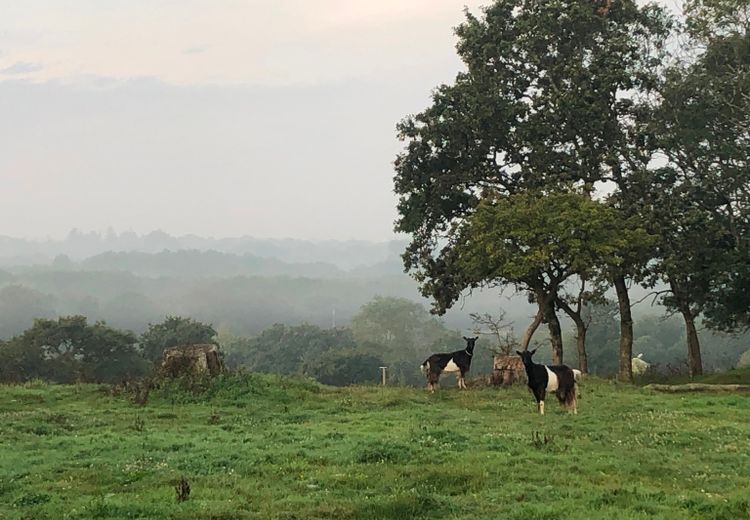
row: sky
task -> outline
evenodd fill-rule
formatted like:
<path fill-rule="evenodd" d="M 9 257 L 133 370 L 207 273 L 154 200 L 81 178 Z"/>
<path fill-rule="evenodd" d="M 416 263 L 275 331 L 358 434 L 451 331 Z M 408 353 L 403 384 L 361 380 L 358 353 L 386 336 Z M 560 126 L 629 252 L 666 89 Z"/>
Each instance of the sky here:
<path fill-rule="evenodd" d="M 462 66 L 456 55 L 453 29 L 464 19 L 464 7 L 478 14 L 483 0 L 0 0 L 0 237 L 63 238 L 72 229 L 196 234 L 209 237 L 251 236 L 269 238 L 390 240 L 393 236 L 397 197 L 393 193 L 393 160 L 401 148 L 394 129 L 399 120 L 428 106 L 431 89 L 453 79 Z"/>
<path fill-rule="evenodd" d="M 462 21 L 464 5 L 475 12 L 483 2 L 472 0 L 223 0 L 0 0 L 0 235 L 40 238 L 62 238 L 74 227 L 82 230 L 151 231 L 221 237 L 245 235 L 270 238 L 387 240 L 393 238 L 396 199 L 392 188 L 393 160 L 400 149 L 394 127 L 401 118 L 426 107 L 432 87 L 452 80 L 461 65 L 455 54 L 453 28 Z"/>

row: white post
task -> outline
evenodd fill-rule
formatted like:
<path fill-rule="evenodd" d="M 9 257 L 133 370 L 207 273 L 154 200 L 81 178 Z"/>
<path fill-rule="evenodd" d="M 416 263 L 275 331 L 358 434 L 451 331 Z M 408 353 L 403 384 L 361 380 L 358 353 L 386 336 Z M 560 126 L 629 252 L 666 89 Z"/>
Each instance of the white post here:
<path fill-rule="evenodd" d="M 381 375 L 381 384 L 382 386 L 386 386 L 386 377 L 387 367 L 383 366 L 380 367 Z"/>

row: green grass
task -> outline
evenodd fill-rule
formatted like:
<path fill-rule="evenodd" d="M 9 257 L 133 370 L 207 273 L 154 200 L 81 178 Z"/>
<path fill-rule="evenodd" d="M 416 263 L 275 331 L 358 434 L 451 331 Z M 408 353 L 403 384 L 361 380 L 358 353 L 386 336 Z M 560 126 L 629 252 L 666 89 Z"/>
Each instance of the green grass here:
<path fill-rule="evenodd" d="M 679 384 L 694 383 L 717 384 L 743 384 L 750 385 L 750 367 L 738 368 L 724 372 L 709 373 L 702 376 L 692 378 L 688 375 L 670 376 L 670 377 L 659 375 L 649 374 L 639 379 L 638 383 L 645 384 L 650 383 Z"/>
<path fill-rule="evenodd" d="M 593 379 L 583 383 L 578 416 L 567 415 L 550 401 L 546 417 L 539 417 L 527 389 L 451 388 L 452 377 L 435 396 L 421 389 L 364 387 L 332 389 L 308 381 L 257 375 L 220 377 L 196 396 L 171 385 L 153 393 L 146 407 L 135 406 L 124 396 L 113 397 L 98 386 L 49 386 L 42 384 L 0 387 L 0 518 L 133 518 L 408 519 L 420 518 L 495 519 L 750 519 L 750 398 L 740 395 L 665 395 Z M 186 502 L 176 502 L 174 484 L 183 475 L 193 490 Z"/>
<path fill-rule="evenodd" d="M 715 384 L 750 384 L 750 367 L 745 367 L 723 372 L 710 374 L 696 378 L 696 382 Z"/>

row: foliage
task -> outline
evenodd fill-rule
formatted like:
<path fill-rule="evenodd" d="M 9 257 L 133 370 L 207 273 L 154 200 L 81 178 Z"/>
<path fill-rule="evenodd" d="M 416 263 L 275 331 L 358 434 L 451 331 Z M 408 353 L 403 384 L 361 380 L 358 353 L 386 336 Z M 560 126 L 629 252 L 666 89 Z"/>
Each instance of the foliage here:
<path fill-rule="evenodd" d="M 750 27 L 748 23 L 750 4 L 744 1 L 726 0 L 694 0 L 686 2 L 687 30 L 695 57 L 679 62 L 668 70 L 660 90 L 660 100 L 651 122 L 655 146 L 667 160 L 667 165 L 653 174 L 660 188 L 647 193 L 653 200 L 655 218 L 661 237 L 656 272 L 673 285 L 672 294 L 663 301 L 668 307 L 697 315 L 705 311 L 708 325 L 723 330 L 740 330 L 750 326 L 750 183 L 750 94 Z"/>
<path fill-rule="evenodd" d="M 145 357 L 153 361 L 160 359 L 165 349 L 181 345 L 213 343 L 217 333 L 212 326 L 193 319 L 174 316 L 168 316 L 163 322 L 156 324 L 149 324 L 147 331 L 142 334 L 140 340 L 140 346 Z"/>
<path fill-rule="evenodd" d="M 148 368 L 136 348 L 136 338 L 133 333 L 113 329 L 101 321 L 89 326 L 84 316 L 68 316 L 55 320 L 37 319 L 32 327 L 0 347 L 4 362 L 0 375 L 2 381 L 26 381 L 36 378 L 42 378 L 50 381 L 68 383 L 76 381 L 109 382 L 141 376 Z"/>
<path fill-rule="evenodd" d="M 451 85 L 443 85 L 434 90 L 432 105 L 418 115 L 404 119 L 398 129 L 406 149 L 396 159 L 395 191 L 399 196 L 397 231 L 408 233 L 412 239 L 403 256 L 405 266 L 419 283 L 423 294 L 435 301 L 433 312 L 444 313 L 466 289 L 485 284 L 520 287 L 540 309 L 520 342 L 524 349 L 542 320 L 548 325 L 555 363 L 563 363 L 563 342 L 556 304 L 558 287 L 573 273 L 589 278 L 591 269 L 607 272 L 607 279 L 616 279 L 622 309 L 629 307 L 624 278 L 649 260 L 636 247 L 597 259 L 618 258 L 613 265 L 585 263 L 585 272 L 570 270 L 569 258 L 541 257 L 496 265 L 479 258 L 470 275 L 456 259 L 469 254 L 459 249 L 476 240 L 490 244 L 483 237 L 470 235 L 477 228 L 468 223 L 483 200 L 526 196 L 534 198 L 572 192 L 592 198 L 602 183 L 608 180 L 623 190 L 628 176 L 650 162 L 637 116 L 644 109 L 643 98 L 658 85 L 658 70 L 672 22 L 664 10 L 652 4 L 641 7 L 633 0 L 615 2 L 495 0 L 479 18 L 467 12 L 465 22 L 457 28 L 458 52 L 466 67 Z M 630 320 L 624 312 L 620 357 L 630 358 Z M 512 239 L 541 223 L 516 220 L 512 237 L 497 232 L 493 238 Z M 564 249 L 577 240 L 564 231 L 553 238 Z M 613 203 L 620 211 L 613 222 L 628 222 L 631 214 Z M 578 348 L 584 352 L 584 334 Z M 636 257 L 636 268 L 629 260 Z M 622 377 L 629 378 L 629 368 Z"/>
<path fill-rule="evenodd" d="M 672 374 L 688 373 L 685 354 L 685 327 L 678 316 L 642 315 L 635 321 L 633 355 L 643 354 L 643 359 L 652 365 L 651 371 L 663 377 Z M 608 376 L 617 373 L 618 365 L 617 355 L 619 327 L 617 319 L 617 307 L 612 302 L 588 306 L 585 311 L 585 318 L 590 321 L 588 337 L 590 347 L 588 352 L 590 371 L 601 376 Z M 747 349 L 750 333 L 735 335 L 717 332 L 702 328 L 700 334 L 705 367 L 709 371 L 726 371 L 736 366 L 740 356 Z M 574 355 L 572 361 L 577 361 Z"/>
<path fill-rule="evenodd" d="M 449 338 L 453 339 L 456 334 L 448 331 L 442 322 L 428 313 L 422 305 L 404 298 L 384 297 L 377 296 L 370 302 L 364 305 L 359 312 L 352 320 L 352 331 L 354 339 L 360 343 L 368 343 L 381 346 L 383 354 L 392 359 L 402 359 L 417 353 L 421 356 L 427 348 Z"/>
<path fill-rule="evenodd" d="M 505 319 L 506 312 L 501 309 L 496 316 L 489 313 L 471 313 L 470 316 L 478 329 L 487 328 L 488 330 L 487 334 L 492 335 L 495 343 L 493 350 L 493 354 L 508 356 L 519 348 L 519 343 L 514 333 L 511 323 L 507 323 Z"/>
<path fill-rule="evenodd" d="M 485 283 L 511 284 L 530 289 L 546 285 L 555 291 L 571 274 L 588 271 L 592 265 L 617 265 L 622 262 L 621 253 L 631 243 L 646 243 L 651 238 L 643 229 L 625 227 L 617 210 L 579 194 L 570 192 L 544 194 L 531 192 L 483 199 L 472 216 L 460 231 L 454 247 L 455 253 L 450 259 L 455 268 L 465 277 L 459 284 L 475 287 Z"/>
<path fill-rule="evenodd" d="M 505 389 L 475 388 L 465 393 L 448 389 L 430 397 L 423 389 L 364 387 L 333 389 L 296 379 L 259 375 L 222 377 L 201 397 L 176 405 L 170 392 L 157 391 L 146 407 L 135 407 L 124 398 L 114 398 L 94 386 L 0 386 L 0 433 L 7 442 L 0 443 L 0 518 L 57 518 L 63 510 L 69 518 L 266 518 L 272 520 L 339 518 L 349 520 L 453 518 L 458 520 L 595 518 L 679 520 L 698 518 L 748 518 L 749 510 L 750 465 L 745 464 L 750 417 L 745 397 L 736 395 L 660 395 L 591 378 L 581 385 L 585 404 L 575 418 L 552 406 L 542 422 L 525 387 Z M 190 482 L 190 500 L 175 502 L 174 483 L 184 476 Z M 530 442 L 534 435 L 555 440 L 539 447 Z M 140 433 L 132 428 L 137 417 L 146 425 Z"/>
<path fill-rule="evenodd" d="M 361 308 L 360 312 L 352 318 L 352 334 L 358 345 L 365 350 L 381 358 L 390 368 L 389 377 L 393 382 L 417 384 L 422 381 L 421 375 L 415 370 L 431 353 L 459 350 L 464 344 L 459 332 L 450 330 L 438 319 L 430 314 L 421 304 L 403 298 L 377 297 Z"/>
<path fill-rule="evenodd" d="M 379 367 L 385 365 L 384 361 L 375 355 L 361 352 L 353 348 L 341 350 L 328 350 L 315 359 L 308 362 L 304 369 L 304 373 L 327 385 L 340 386 L 345 386 L 357 384 L 377 383 L 380 379 Z"/>
<path fill-rule="evenodd" d="M 314 325 L 306 324 L 294 326 L 276 324 L 250 339 L 239 339 L 226 345 L 228 353 L 226 360 L 228 366 L 246 369 L 255 372 L 264 372 L 278 374 L 304 374 L 306 366 L 315 362 L 323 353 L 350 348 L 354 343 L 350 329 L 322 329 Z"/>
<path fill-rule="evenodd" d="M 610 376 L 618 373 L 618 353 L 620 329 L 618 317 L 618 306 L 610 300 L 596 304 L 585 306 L 582 310 L 584 320 L 589 323 L 587 331 L 587 342 L 589 346 L 587 352 L 589 372 L 604 376 Z M 573 353 L 571 366 L 578 366 L 577 353 Z"/>
<path fill-rule="evenodd" d="M 553 189 L 570 182 L 590 193 L 594 184 L 619 168 L 620 158 L 627 150 L 625 121 L 632 117 L 637 91 L 654 87 L 656 55 L 670 24 L 663 12 L 652 5 L 641 9 L 632 1 L 617 2 L 601 10 L 592 1 L 530 2 L 523 0 L 498 0 L 486 9 L 483 19 L 467 13 L 467 20 L 457 29 L 458 51 L 468 70 L 458 74 L 453 85 L 442 85 L 434 91 L 432 105 L 422 113 L 405 119 L 399 126 L 399 137 L 406 142 L 406 150 L 396 159 L 395 187 L 399 197 L 397 230 L 412 235 L 403 260 L 431 297 L 435 294 L 434 285 L 442 283 L 455 236 L 462 221 L 471 215 L 484 189 L 512 195 L 531 190 Z M 441 298 L 435 310 L 442 312 L 448 299 Z"/>

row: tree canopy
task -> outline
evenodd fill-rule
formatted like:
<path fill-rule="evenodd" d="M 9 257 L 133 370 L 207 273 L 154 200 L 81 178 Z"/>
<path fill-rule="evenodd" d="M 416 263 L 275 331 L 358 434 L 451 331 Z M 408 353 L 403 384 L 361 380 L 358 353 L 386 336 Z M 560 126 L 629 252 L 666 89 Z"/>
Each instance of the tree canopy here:
<path fill-rule="evenodd" d="M 212 325 L 206 324 L 193 319 L 174 316 L 168 316 L 163 322 L 156 324 L 149 324 L 148 329 L 141 335 L 140 344 L 144 356 L 153 361 L 160 359 L 165 349 L 181 345 L 213 343 L 217 334 Z"/>
<path fill-rule="evenodd" d="M 31 328 L 7 342 L 2 349 L 4 363 L 0 373 L 0 381 L 23 381 L 35 378 L 40 378 L 62 383 L 71 383 L 76 381 L 95 382 L 112 382 L 139 376 L 145 374 L 148 364 L 142 358 L 137 349 L 137 338 L 133 333 L 114 329 L 101 322 L 90 325 L 84 316 L 69 316 L 56 319 L 37 319 Z"/>
<path fill-rule="evenodd" d="M 465 22 L 456 29 L 458 54 L 466 66 L 453 83 L 436 87 L 429 108 L 402 121 L 397 130 L 406 147 L 396 160 L 395 188 L 399 198 L 396 230 L 410 235 L 403 262 L 440 314 L 453 304 L 464 290 L 484 285 L 508 285 L 526 290 L 541 308 L 526 336 L 543 319 L 548 322 L 556 359 L 562 360 L 562 343 L 554 307 L 557 290 L 568 276 L 590 277 L 592 268 L 616 287 L 621 319 L 620 376 L 629 381 L 633 332 L 626 278 L 665 282 L 672 292 L 662 302 L 683 314 L 687 328 L 691 373 L 700 373 L 701 359 L 694 320 L 703 313 L 711 326 L 732 330 L 747 326 L 750 303 L 747 288 L 750 281 L 749 187 L 750 49 L 747 2 L 723 0 L 690 0 L 686 4 L 684 55 L 667 55 L 667 42 L 678 27 L 666 11 L 653 3 L 641 6 L 634 2 L 495 0 L 479 17 L 467 12 Z M 573 192 L 582 214 L 562 211 L 555 204 Z M 581 222 L 600 227 L 604 235 L 589 235 L 577 243 Z M 582 213 L 600 203 L 603 209 L 594 216 Z M 525 197 L 528 207 L 516 203 Z"/>

